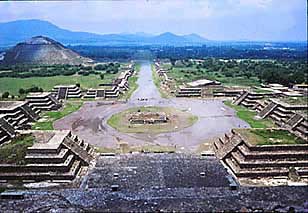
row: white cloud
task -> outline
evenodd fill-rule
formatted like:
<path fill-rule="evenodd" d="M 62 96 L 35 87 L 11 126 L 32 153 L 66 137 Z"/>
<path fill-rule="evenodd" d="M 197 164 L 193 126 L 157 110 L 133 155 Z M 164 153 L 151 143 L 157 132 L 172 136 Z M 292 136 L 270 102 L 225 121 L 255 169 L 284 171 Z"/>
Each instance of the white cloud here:
<path fill-rule="evenodd" d="M 60 2 L 46 1 L 16 2 L 0 2 L 0 22 L 10 21 L 20 19 L 42 19 L 47 20 L 61 27 L 77 31 L 87 31 L 101 33 L 138 32 L 143 31 L 151 33 L 158 33 L 169 31 L 180 34 L 191 33 L 198 33 L 203 35 L 212 39 L 235 39 L 239 37 L 245 37 L 257 39 L 263 37 L 267 37 L 289 29 L 301 29 L 306 32 L 305 24 L 307 24 L 307 20 L 303 20 L 305 16 L 307 4 L 306 0 L 193 0 L 167 0 L 163 1 L 155 0 L 124 0 L 122 1 L 58 1 Z"/>

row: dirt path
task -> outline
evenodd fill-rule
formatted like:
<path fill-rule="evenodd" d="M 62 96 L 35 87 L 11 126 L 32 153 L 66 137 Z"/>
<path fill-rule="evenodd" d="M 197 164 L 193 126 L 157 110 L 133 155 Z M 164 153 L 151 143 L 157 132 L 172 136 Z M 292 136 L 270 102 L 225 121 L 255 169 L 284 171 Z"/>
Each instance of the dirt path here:
<path fill-rule="evenodd" d="M 86 102 L 80 110 L 55 122 L 54 125 L 56 129 L 71 129 L 73 133 L 79 136 L 86 141 L 94 145 L 104 147 L 117 147 L 117 142 L 122 141 L 129 143 L 131 145 L 156 144 L 165 145 L 174 145 L 179 149 L 185 151 L 195 151 L 201 143 L 220 136 L 234 128 L 243 127 L 248 127 L 248 124 L 236 117 L 234 110 L 224 105 L 222 100 L 182 99 L 180 98 L 166 99 L 161 98 L 158 91 L 153 82 L 150 63 L 143 63 L 139 75 L 138 83 L 139 87 L 132 96 L 128 103 L 122 103 L 111 105 L 105 105 L 100 102 Z M 112 128 L 106 123 L 109 117 L 113 114 L 135 106 L 171 106 L 182 110 L 186 110 L 199 117 L 197 122 L 192 126 L 179 131 L 159 134 L 131 134 L 121 133 Z M 148 101 L 139 101 L 138 98 L 144 98 Z"/>

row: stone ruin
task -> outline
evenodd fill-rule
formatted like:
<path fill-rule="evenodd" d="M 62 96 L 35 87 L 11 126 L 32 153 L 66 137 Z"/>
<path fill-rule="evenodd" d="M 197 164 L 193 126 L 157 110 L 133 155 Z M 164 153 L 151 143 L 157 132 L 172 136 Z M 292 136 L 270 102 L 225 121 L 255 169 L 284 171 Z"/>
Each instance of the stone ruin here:
<path fill-rule="evenodd" d="M 30 129 L 32 123 L 38 120 L 42 111 L 46 111 L 55 110 L 59 109 L 62 105 L 57 98 L 50 93 L 45 92 L 43 93 L 31 93 L 27 96 L 25 101 L 1 101 L 0 104 L 0 145 L 11 140 L 17 135 L 16 130 Z"/>
<path fill-rule="evenodd" d="M 72 135 L 69 130 L 60 130 L 44 131 L 30 130 L 21 132 L 22 135 L 33 135 L 35 141 L 33 145 L 27 148 L 26 154 L 24 157 L 24 164 L 16 164 L 12 163 L 8 164 L 0 164 L 0 180 L 3 185 L 12 181 L 21 181 L 26 183 L 40 181 L 51 181 L 55 182 L 70 181 L 74 180 L 81 170 L 89 166 L 94 158 L 94 149 L 93 147 L 76 136 Z"/>
<path fill-rule="evenodd" d="M 280 178 L 281 179 L 290 177 L 290 167 L 292 174 L 296 173 L 297 178 L 306 182 L 308 175 L 308 144 L 287 144 L 265 145 L 254 145 L 241 136 L 238 130 L 234 129 L 228 134 L 213 143 L 213 149 L 217 158 L 221 160 L 225 166 L 229 168 L 232 173 L 240 180 L 243 178 L 253 179 L 258 182 L 261 178 L 274 179 Z"/>
<path fill-rule="evenodd" d="M 167 113 L 161 112 L 135 112 L 137 113 L 133 113 L 130 115 L 129 122 L 132 124 L 154 124 L 163 123 L 167 123 L 169 119 L 168 118 L 166 114 Z"/>
<path fill-rule="evenodd" d="M 122 68 L 123 70 L 117 78 L 111 83 L 100 84 L 98 89 L 88 89 L 83 97 L 84 98 L 107 98 L 105 99 L 112 98 L 118 98 L 120 94 L 125 93 L 128 89 L 129 91 L 129 79 L 134 73 L 134 69 L 133 64 L 129 64 L 129 65 Z"/>

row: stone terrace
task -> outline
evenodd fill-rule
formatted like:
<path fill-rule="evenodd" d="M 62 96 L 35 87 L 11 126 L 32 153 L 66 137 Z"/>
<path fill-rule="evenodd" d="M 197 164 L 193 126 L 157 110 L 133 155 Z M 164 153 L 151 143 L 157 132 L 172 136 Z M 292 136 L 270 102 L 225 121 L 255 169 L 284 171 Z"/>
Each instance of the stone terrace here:
<path fill-rule="evenodd" d="M 30 127 L 30 123 L 35 121 L 39 118 L 39 114 L 35 110 L 33 107 L 29 106 L 29 103 L 24 101 L 2 101 L 4 102 L 0 102 L 0 145 L 8 141 L 16 136 L 16 130 L 19 129 L 23 129 L 28 128 Z"/>
<path fill-rule="evenodd" d="M 31 107 L 39 113 L 39 111 L 45 111 L 56 110 L 60 108 L 62 104 L 59 101 L 52 93 L 48 92 L 44 92 L 40 93 L 31 93 L 28 95 L 27 95 L 26 99 L 30 107 Z"/>
<path fill-rule="evenodd" d="M 106 84 L 101 84 L 99 89 L 94 89 L 92 88 L 87 90 L 85 96 L 84 94 L 84 98 L 118 98 L 121 93 L 125 93 L 129 88 L 129 78 L 133 75 L 134 71 L 133 64 L 131 64 L 126 67 L 122 68 L 123 70 L 120 74 L 112 83 Z"/>
<path fill-rule="evenodd" d="M 308 103 L 305 105 L 301 105 L 289 104 L 282 101 L 278 99 L 271 99 L 264 102 L 262 107 L 260 102 L 259 105 L 255 110 L 259 111 L 258 115 L 260 118 L 264 118 L 268 117 L 272 119 L 278 126 L 285 127 L 287 128 L 295 134 L 307 140 L 308 138 L 308 124 L 307 117 L 308 107 Z"/>
<path fill-rule="evenodd" d="M 73 136 L 69 130 L 64 130 L 60 131 L 25 131 L 21 134 L 32 134 L 35 138 L 35 142 L 33 146 L 27 148 L 27 152 L 25 158 L 25 165 L 7 164 L 0 164 L 0 180 L 4 183 L 14 180 L 33 182 L 37 181 L 56 180 L 73 180 L 79 172 L 82 166 L 89 166 L 91 162 L 94 158 L 93 153 L 93 148 L 88 144 L 81 140 L 77 136 Z"/>
<path fill-rule="evenodd" d="M 308 182 L 308 144 L 297 144 L 265 145 L 253 145 L 244 139 L 239 132 L 239 130 L 232 130 L 230 134 L 225 134 L 225 137 L 219 139 L 212 145 L 217 157 L 223 161 L 238 178 L 288 178 L 291 166 L 297 169 L 297 176 L 301 177 L 303 182 Z"/>

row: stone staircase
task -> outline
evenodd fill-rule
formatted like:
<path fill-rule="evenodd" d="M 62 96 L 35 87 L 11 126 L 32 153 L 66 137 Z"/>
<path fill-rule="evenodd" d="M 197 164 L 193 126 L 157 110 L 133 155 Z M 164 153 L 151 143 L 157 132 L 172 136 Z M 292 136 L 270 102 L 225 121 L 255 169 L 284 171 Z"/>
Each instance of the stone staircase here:
<path fill-rule="evenodd" d="M 39 115 L 33 110 L 30 108 L 28 104 L 23 104 L 25 105 L 21 106 L 21 108 L 24 112 L 24 113 L 28 115 L 29 120 L 31 120 L 33 122 L 39 119 Z"/>
<path fill-rule="evenodd" d="M 67 97 L 68 88 L 60 87 L 62 88 L 59 88 L 57 95 L 58 99 L 66 99 Z"/>
<path fill-rule="evenodd" d="M 286 123 L 286 125 L 290 126 L 292 130 L 293 129 L 300 123 L 300 122 L 304 120 L 304 119 L 301 115 L 296 113 L 296 114 L 293 115 Z"/>
<path fill-rule="evenodd" d="M 202 93 L 202 89 L 200 88 L 180 88 L 176 93 L 176 97 L 201 97 Z"/>
<path fill-rule="evenodd" d="M 276 103 L 272 102 L 266 106 L 261 112 L 260 110 L 259 116 L 262 118 L 266 118 L 278 105 Z"/>
<path fill-rule="evenodd" d="M 64 138 L 63 145 L 69 149 L 76 155 L 81 159 L 88 164 L 94 159 L 92 155 L 91 156 L 92 149 L 89 145 L 89 144 L 79 140 L 80 139 L 74 139 L 70 137 Z"/>
<path fill-rule="evenodd" d="M 243 100 L 249 95 L 249 92 L 248 91 L 244 91 L 243 93 L 236 98 L 233 102 L 233 104 L 238 105 L 240 105 Z"/>

